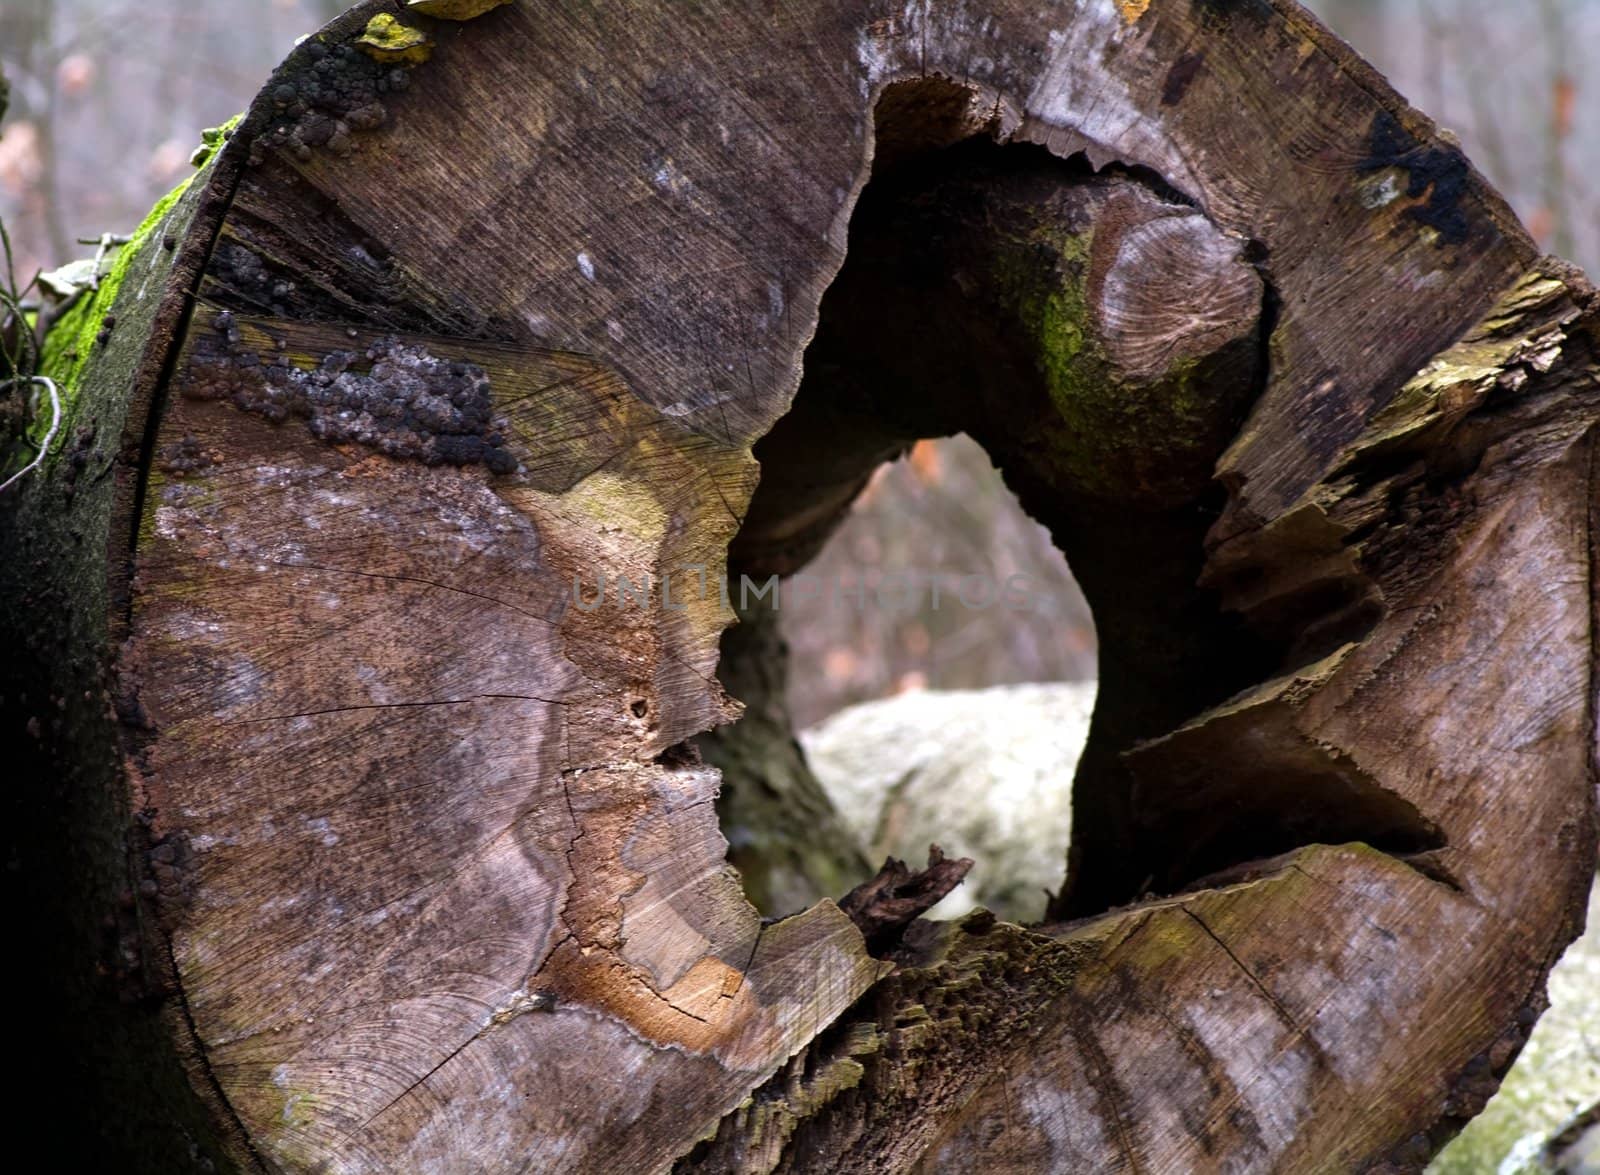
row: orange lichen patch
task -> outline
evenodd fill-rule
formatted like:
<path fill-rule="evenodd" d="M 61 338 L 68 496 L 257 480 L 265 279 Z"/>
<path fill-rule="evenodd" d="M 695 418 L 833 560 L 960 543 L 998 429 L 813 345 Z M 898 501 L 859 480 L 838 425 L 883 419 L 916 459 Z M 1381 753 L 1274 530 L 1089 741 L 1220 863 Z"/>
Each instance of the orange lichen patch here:
<path fill-rule="evenodd" d="M 1150 0 L 1117 0 L 1117 6 L 1124 20 L 1130 24 L 1136 23 L 1145 13 L 1149 8 Z"/>

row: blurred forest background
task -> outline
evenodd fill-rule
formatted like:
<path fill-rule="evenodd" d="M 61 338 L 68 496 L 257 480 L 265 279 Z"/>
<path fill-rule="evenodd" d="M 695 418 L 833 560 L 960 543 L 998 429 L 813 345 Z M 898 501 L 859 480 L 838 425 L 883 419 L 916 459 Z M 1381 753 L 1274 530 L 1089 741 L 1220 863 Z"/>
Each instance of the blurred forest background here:
<path fill-rule="evenodd" d="M 242 109 L 295 40 L 343 10 L 345 0 L 195 0 L 167 7 L 119 0 L 5 0 L 0 7 L 0 62 L 11 84 L 10 112 L 0 130 L 0 215 L 11 232 L 22 278 L 92 252 L 77 240 L 134 227 L 151 204 L 185 173 L 201 132 Z M 796 654 L 792 700 L 798 724 L 809 725 L 843 705 L 913 689 L 1093 678 L 1096 669 L 1093 623 L 1049 537 L 1021 513 L 977 446 L 959 438 L 925 444 L 880 474 L 814 571 L 846 580 L 891 570 L 1025 576 L 1058 603 L 1037 615 L 953 606 L 892 615 L 819 604 L 787 614 L 785 627 Z M 1600 82 L 1584 67 L 1600 45 L 1600 0 L 1311 0 L 1310 7 L 1382 70 L 1408 99 L 1458 135 L 1469 155 L 1507 197 L 1544 247 L 1600 273 Z"/>

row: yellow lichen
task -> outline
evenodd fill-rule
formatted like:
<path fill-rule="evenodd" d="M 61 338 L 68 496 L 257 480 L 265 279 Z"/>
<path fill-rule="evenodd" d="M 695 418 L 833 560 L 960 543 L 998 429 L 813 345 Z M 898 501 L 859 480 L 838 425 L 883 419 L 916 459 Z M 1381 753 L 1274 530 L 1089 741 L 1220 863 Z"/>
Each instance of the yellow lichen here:
<path fill-rule="evenodd" d="M 1117 0 L 1117 6 L 1125 22 L 1129 24 L 1136 23 L 1145 13 L 1149 8 L 1150 0 Z"/>
<path fill-rule="evenodd" d="M 631 481 L 602 470 L 586 477 L 564 495 L 565 503 L 584 516 L 603 525 L 608 532 L 637 541 L 646 551 L 662 543 L 669 523 L 668 515 L 659 497 L 641 482 Z"/>
<path fill-rule="evenodd" d="M 459 21 L 469 20 L 510 2 L 510 0 L 407 0 L 407 10 L 431 17 Z"/>
<path fill-rule="evenodd" d="M 363 33 L 355 42 L 362 51 L 378 61 L 413 64 L 418 64 L 427 60 L 432 52 L 433 42 L 425 33 L 398 20 L 391 14 L 381 12 L 370 20 Z"/>

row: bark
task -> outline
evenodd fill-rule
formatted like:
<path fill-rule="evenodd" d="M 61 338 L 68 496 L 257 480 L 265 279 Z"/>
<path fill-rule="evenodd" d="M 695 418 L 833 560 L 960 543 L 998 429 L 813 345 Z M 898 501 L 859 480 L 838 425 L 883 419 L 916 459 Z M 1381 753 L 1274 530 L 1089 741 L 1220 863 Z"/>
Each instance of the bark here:
<path fill-rule="evenodd" d="M 153 911 L 140 887 L 152 881 L 147 809 L 127 785 L 123 717 L 135 700 L 121 688 L 114 667 L 115 650 L 127 632 L 133 521 L 140 511 L 146 430 L 153 425 L 152 400 L 186 311 L 186 297 L 205 261 L 207 238 L 184 239 L 188 228 L 220 217 L 227 185 L 207 185 L 204 173 L 180 198 L 163 204 L 122 252 L 97 293 L 80 298 L 49 335 L 42 372 L 56 380 L 67 398 L 59 445 L 45 466 L 0 495 L 0 704 L 7 755 L 3 824 L 11 897 L 13 1048 L 31 1060 L 15 1109 L 56 1165 L 83 1170 L 168 1171 L 226 1164 L 213 1124 L 224 1104 L 200 1066 L 166 944 L 147 922 Z"/>
<path fill-rule="evenodd" d="M 779 629 L 780 611 L 765 601 L 738 612 L 738 619 L 722 635 L 717 680 L 745 707 L 738 721 L 697 738 L 696 749 L 722 776 L 717 801 L 718 823 L 729 844 L 727 859 L 738 870 L 746 897 L 767 917 L 799 912 L 823 898 L 843 895 L 873 872 L 856 834 L 846 825 L 807 762 L 797 739 L 787 699 L 790 654 Z"/>
<path fill-rule="evenodd" d="M 5 695 L 9 722 L 39 734 L 13 826 L 52 830 L 25 858 L 64 920 L 59 967 L 84 964 L 99 913 L 122 906 L 145 1003 L 116 1019 L 125 1058 L 149 1045 L 151 1129 L 265 1170 L 1413 1170 L 1485 1101 L 1537 1016 L 1547 969 L 1578 928 L 1594 860 L 1596 298 L 1579 274 L 1545 259 L 1459 152 L 1303 11 L 1281 0 L 954 4 L 717 4 L 641 9 L 520 1 L 456 24 L 366 3 L 293 52 L 199 186 L 141 246 L 73 385 L 90 457 L 64 452 L 9 510 L 8 627 L 31 651 Z M 1073 561 L 1102 635 L 1102 695 L 1076 784 L 1070 873 L 1045 925 L 912 922 L 879 959 L 833 901 L 763 923 L 727 864 L 713 804 L 720 779 L 684 746 L 739 711 L 717 682 L 722 572 L 784 575 L 805 565 L 876 465 L 915 438 L 964 430 L 978 437 Z M 164 1103 L 181 1067 L 195 1097 Z"/>

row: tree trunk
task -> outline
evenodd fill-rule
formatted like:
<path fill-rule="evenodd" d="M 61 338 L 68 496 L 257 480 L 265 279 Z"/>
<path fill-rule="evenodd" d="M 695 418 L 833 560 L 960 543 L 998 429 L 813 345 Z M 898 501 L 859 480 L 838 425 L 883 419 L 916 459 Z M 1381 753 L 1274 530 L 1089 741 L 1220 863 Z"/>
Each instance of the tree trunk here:
<path fill-rule="evenodd" d="M 51 337 L 49 371 L 71 389 L 65 444 L 45 475 L 7 497 L 7 725 L 28 745 L 9 823 L 27 889 L 24 933 L 48 972 L 74 976 L 49 1024 L 31 1025 L 44 1056 L 85 1058 L 70 1078 L 91 1126 L 62 1145 L 139 1154 L 151 1169 L 231 1163 L 244 1170 L 1414 1170 L 1492 1094 L 1541 1007 L 1544 975 L 1574 937 L 1595 863 L 1597 299 L 1579 273 L 1538 255 L 1503 203 L 1427 120 L 1289 0 L 563 5 L 522 0 L 460 22 L 367 2 L 297 48 L 184 198 L 162 212 Z M 787 873 L 822 898 L 800 915 L 764 922 L 729 865 L 696 738 L 738 716 L 718 679 L 720 645 L 742 582 L 805 566 L 879 462 L 918 438 L 967 430 L 988 449 L 1084 583 L 1101 635 L 1101 697 L 1076 781 L 1070 868 L 1047 920 L 873 928 L 873 950 L 833 897 L 854 860 L 800 764 L 733 752 L 737 794 L 765 773 L 792 771 L 763 822 Z M 784 745 L 776 641 L 730 637 L 721 679 L 757 683 L 768 747 Z"/>

